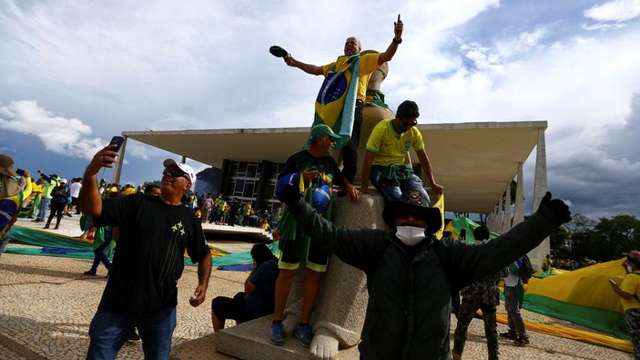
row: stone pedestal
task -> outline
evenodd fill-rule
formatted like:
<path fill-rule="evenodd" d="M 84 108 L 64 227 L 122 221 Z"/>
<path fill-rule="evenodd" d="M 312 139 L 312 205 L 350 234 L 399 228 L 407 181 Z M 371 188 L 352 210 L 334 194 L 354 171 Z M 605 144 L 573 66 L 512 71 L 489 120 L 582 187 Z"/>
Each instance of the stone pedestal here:
<path fill-rule="evenodd" d="M 373 128 L 383 119 L 391 119 L 395 117 L 394 113 L 389 109 L 377 106 L 366 104 L 363 109 L 363 120 L 361 126 L 360 137 L 357 150 L 358 162 L 356 175 L 354 180 L 354 184 L 361 184 L 360 176 L 366 151 L 366 144 Z M 341 162 L 341 152 L 337 150 L 333 152 L 333 156 L 340 165 Z"/>
<path fill-rule="evenodd" d="M 359 354 L 355 346 L 359 343 L 368 299 L 366 288 L 366 279 L 364 273 L 342 262 L 336 257 L 332 255 L 328 271 L 324 277 L 322 287 L 313 313 L 311 322 L 316 332 L 320 331 L 333 337 L 343 350 L 339 352 L 338 359 L 357 359 Z M 281 359 L 310 359 L 309 349 L 304 348 L 291 336 L 287 337 L 285 346 L 280 347 L 271 345 L 270 336 L 271 316 L 258 319 L 222 331 L 218 334 L 216 350 L 244 360 Z M 337 225 L 349 228 L 359 228 L 382 229 L 387 228 L 382 219 L 383 199 L 377 194 L 363 196 L 358 203 L 351 203 L 344 197 L 336 199 L 334 213 Z M 301 281 L 297 279 L 289 297 L 286 315 L 290 320 L 299 317 Z M 288 321 L 293 324 L 298 321 Z"/>

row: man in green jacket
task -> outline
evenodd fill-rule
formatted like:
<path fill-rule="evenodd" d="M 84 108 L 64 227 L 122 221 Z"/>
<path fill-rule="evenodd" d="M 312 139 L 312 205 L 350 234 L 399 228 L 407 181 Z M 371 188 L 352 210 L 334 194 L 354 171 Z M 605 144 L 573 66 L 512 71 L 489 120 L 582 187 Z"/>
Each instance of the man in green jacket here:
<path fill-rule="evenodd" d="M 480 245 L 468 245 L 458 242 L 447 244 L 437 241 L 433 235 L 441 226 L 440 210 L 428 207 L 428 200 L 418 191 L 405 192 L 401 201 L 389 202 L 383 212 L 383 218 L 392 231 L 376 230 L 354 230 L 338 228 L 318 214 L 313 208 L 300 198 L 299 192 L 293 187 L 287 187 L 281 193 L 280 200 L 288 206 L 290 212 L 307 230 L 312 242 L 331 251 L 343 261 L 365 272 L 369 298 L 359 351 L 362 359 L 449 359 L 450 302 L 452 289 L 459 289 L 490 274 L 497 272 L 522 255 L 533 249 L 556 228 L 571 219 L 569 208 L 560 200 L 551 198 L 551 192 L 545 195 L 536 213 L 506 233 L 490 242 Z"/>

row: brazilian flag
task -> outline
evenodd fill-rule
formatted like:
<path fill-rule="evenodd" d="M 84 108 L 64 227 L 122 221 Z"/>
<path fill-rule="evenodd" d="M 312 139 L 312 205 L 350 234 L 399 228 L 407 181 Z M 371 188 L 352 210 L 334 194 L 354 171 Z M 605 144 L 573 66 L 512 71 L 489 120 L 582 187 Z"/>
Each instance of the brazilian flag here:
<path fill-rule="evenodd" d="M 332 128 L 334 132 L 343 138 L 336 143 L 336 148 L 341 148 L 349 142 L 352 133 L 359 75 L 359 70 L 360 54 L 350 56 L 346 61 L 337 61 L 336 64 L 340 64 L 340 67 L 335 66 L 327 75 L 321 87 L 315 102 L 315 113 L 313 125 L 321 124 L 325 124 Z"/>

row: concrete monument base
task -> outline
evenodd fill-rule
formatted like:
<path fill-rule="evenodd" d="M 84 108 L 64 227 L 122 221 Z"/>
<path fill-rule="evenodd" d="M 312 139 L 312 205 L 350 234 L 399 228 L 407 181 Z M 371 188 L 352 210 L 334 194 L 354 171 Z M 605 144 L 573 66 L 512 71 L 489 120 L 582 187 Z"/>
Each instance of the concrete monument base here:
<path fill-rule="evenodd" d="M 215 345 L 216 350 L 239 359 L 248 360 L 261 360 L 268 359 L 289 360 L 310 359 L 311 355 L 308 348 L 304 348 L 295 338 L 291 336 L 287 337 L 284 346 L 275 346 L 270 341 L 270 332 L 272 316 L 267 316 L 226 329 L 216 334 Z M 359 353 L 356 347 L 343 350 L 338 353 L 338 359 L 354 360 L 359 359 Z M 212 356 L 203 359 L 219 359 Z M 181 360 L 186 358 L 175 358 Z"/>
<path fill-rule="evenodd" d="M 363 272 L 344 263 L 335 256 L 332 256 L 311 319 L 315 334 L 310 349 L 302 347 L 292 335 L 293 329 L 299 321 L 302 289 L 302 270 L 297 276 L 289 296 L 284 323 L 285 331 L 288 335 L 284 347 L 273 346 L 270 341 L 271 316 L 265 317 L 247 322 L 234 327 L 225 329 L 218 334 L 217 351 L 245 360 L 264 359 L 311 359 L 312 353 L 337 354 L 337 359 L 359 359 L 359 353 L 356 346 L 359 342 L 368 300 L 365 276 Z M 384 202 L 381 196 L 376 193 L 369 195 L 363 195 L 358 203 L 350 203 L 346 197 L 335 198 L 334 213 L 336 225 L 354 229 L 362 228 L 379 229 L 387 228 L 381 216 Z"/>

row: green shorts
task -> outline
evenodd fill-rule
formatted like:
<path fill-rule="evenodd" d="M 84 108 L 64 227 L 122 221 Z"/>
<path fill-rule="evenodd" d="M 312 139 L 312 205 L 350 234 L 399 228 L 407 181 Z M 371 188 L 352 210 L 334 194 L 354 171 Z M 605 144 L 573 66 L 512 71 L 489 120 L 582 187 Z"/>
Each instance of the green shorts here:
<path fill-rule="evenodd" d="M 297 270 L 299 267 L 302 260 L 307 268 L 313 271 L 322 273 L 326 272 L 329 258 L 329 253 L 317 246 L 314 247 L 312 242 L 310 242 L 308 237 L 301 236 L 294 240 L 284 241 L 280 246 L 281 253 L 278 265 L 278 268 L 284 270 Z"/>

